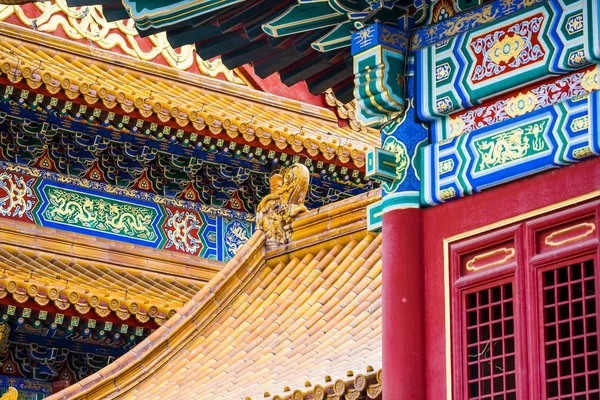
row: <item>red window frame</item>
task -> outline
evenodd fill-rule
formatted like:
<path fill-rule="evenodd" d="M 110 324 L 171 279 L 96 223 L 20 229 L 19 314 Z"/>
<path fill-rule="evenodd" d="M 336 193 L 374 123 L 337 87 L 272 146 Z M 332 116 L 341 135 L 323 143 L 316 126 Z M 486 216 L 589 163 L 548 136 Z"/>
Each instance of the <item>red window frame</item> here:
<path fill-rule="evenodd" d="M 511 396 L 484 395 L 480 392 L 478 397 L 469 397 L 466 304 L 466 296 L 470 293 L 481 291 L 511 281 L 513 287 L 516 399 L 542 400 L 547 398 L 546 376 L 546 359 L 544 338 L 543 301 L 544 288 L 541 280 L 545 272 L 590 260 L 594 263 L 596 343 L 600 347 L 600 275 L 599 228 L 600 202 L 597 201 L 519 223 L 504 229 L 483 234 L 450 244 L 450 302 L 453 396 L 454 400 L 478 399 L 515 398 Z M 555 397 L 551 399 L 581 399 L 574 394 L 571 396 Z M 598 398 L 595 390 L 593 396 L 585 396 L 586 400 Z M 600 358 L 599 351 L 594 355 Z M 600 371 L 595 371 L 595 377 Z"/>

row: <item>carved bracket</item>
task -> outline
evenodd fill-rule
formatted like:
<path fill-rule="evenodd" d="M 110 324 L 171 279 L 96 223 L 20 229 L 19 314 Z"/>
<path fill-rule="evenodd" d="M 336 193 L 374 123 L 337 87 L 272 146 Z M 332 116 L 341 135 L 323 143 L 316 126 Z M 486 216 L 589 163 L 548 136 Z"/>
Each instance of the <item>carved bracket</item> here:
<path fill-rule="evenodd" d="M 362 123 L 369 126 L 379 125 L 404 113 L 405 107 L 405 70 L 408 39 L 408 35 L 405 31 L 379 23 L 377 23 L 355 32 L 352 36 L 352 50 L 355 79 L 354 95 L 357 102 L 357 119 Z"/>

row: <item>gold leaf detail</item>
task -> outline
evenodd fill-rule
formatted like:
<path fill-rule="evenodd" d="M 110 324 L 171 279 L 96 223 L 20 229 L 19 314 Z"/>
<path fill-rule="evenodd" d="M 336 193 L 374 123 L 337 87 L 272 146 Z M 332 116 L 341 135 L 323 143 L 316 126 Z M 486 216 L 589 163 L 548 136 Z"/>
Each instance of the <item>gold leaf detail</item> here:
<path fill-rule="evenodd" d="M 523 115 L 530 112 L 534 110 L 537 105 L 538 101 L 537 96 L 531 92 L 521 93 L 515 97 L 511 98 L 507 103 L 505 108 L 506 114 L 512 118 L 518 116 Z"/>
<path fill-rule="evenodd" d="M 558 247 L 566 244 L 571 243 L 582 240 L 588 237 L 594 233 L 596 229 L 595 224 L 591 223 L 582 223 L 556 231 L 547 236 L 544 241 L 546 245 L 553 247 Z M 574 236 L 570 237 L 560 240 L 555 240 L 561 236 L 577 231 L 578 230 L 582 230 L 584 231 Z"/>
<path fill-rule="evenodd" d="M 512 35 L 507 35 L 493 45 L 488 52 L 488 56 L 491 61 L 498 65 L 507 64 L 513 59 L 519 56 L 519 54 L 525 49 L 526 41 L 521 35 L 514 34 Z"/>
<path fill-rule="evenodd" d="M 492 251 L 481 254 L 475 256 L 466 263 L 466 270 L 473 272 L 478 271 L 496 266 L 502 265 L 514 258 L 515 254 L 514 248 L 500 248 Z M 479 266 L 475 265 L 480 261 L 488 258 L 493 258 L 494 260 Z M 495 257 L 502 256 L 502 258 L 498 259 L 494 259 Z"/>
<path fill-rule="evenodd" d="M 270 194 L 264 197 L 258 205 L 256 214 L 257 228 L 265 233 L 268 238 L 273 240 L 277 243 L 285 243 L 289 238 L 290 233 L 285 231 L 284 227 L 290 223 L 296 216 L 307 211 L 306 207 L 304 204 L 308 189 L 310 174 L 307 167 L 298 163 L 281 172 L 283 174 L 274 174 L 270 180 Z"/>

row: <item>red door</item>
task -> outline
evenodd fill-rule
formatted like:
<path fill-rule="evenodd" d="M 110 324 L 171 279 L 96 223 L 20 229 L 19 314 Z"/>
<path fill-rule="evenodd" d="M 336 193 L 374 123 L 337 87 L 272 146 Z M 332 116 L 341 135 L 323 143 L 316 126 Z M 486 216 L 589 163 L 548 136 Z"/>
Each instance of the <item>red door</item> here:
<path fill-rule="evenodd" d="M 557 399 L 600 400 L 598 340 L 600 274 L 598 245 L 600 237 L 600 160 L 592 160 L 582 164 L 527 179 L 424 211 L 424 226 L 426 382 L 425 392 L 428 399 Z"/>

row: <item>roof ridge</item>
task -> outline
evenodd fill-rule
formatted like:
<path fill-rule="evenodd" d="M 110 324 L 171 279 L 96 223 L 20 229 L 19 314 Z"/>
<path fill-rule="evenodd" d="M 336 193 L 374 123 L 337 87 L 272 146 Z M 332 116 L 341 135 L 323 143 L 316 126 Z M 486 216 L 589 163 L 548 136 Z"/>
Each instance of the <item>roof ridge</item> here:
<path fill-rule="evenodd" d="M 264 252 L 264 234 L 258 230 L 250 238 L 220 272 L 171 318 L 134 348 L 103 369 L 51 396 L 47 399 L 88 399 L 90 393 L 102 393 L 101 398 L 108 397 L 117 392 L 121 394 L 131 389 L 132 385 L 148 378 L 149 374 L 160 365 L 164 364 L 181 348 L 183 344 L 199 334 L 211 322 L 214 313 L 207 314 L 204 310 L 210 307 L 223 310 L 226 303 L 220 303 L 217 298 L 222 292 L 237 286 L 244 281 L 240 278 L 239 273 L 254 274 L 261 269 L 257 267 L 263 257 L 256 257 Z"/>
<path fill-rule="evenodd" d="M 128 396 L 148 399 L 166 395 L 165 388 L 174 385 L 191 394 L 210 383 L 211 377 L 227 374 L 232 380 L 219 383 L 220 390 L 229 393 L 238 389 L 235 371 L 241 371 L 240 379 L 258 372 L 263 375 L 278 356 L 291 357 L 300 365 L 314 365 L 316 357 L 328 357 L 323 365 L 336 366 L 333 371 L 353 360 L 353 354 L 361 356 L 359 364 L 378 362 L 379 348 L 372 343 L 379 343 L 380 307 L 372 308 L 380 294 L 380 273 L 374 279 L 369 277 L 370 265 L 380 264 L 380 235 L 367 232 L 364 219 L 367 205 L 376 200 L 372 195 L 341 202 L 336 206 L 328 206 L 325 213 L 308 213 L 297 220 L 296 226 L 314 226 L 320 221 L 335 227 L 336 234 L 305 236 L 300 240 L 314 239 L 310 247 L 287 246 L 284 252 L 267 253 L 265 233 L 257 231 L 229 263 L 172 318 L 131 351 L 99 372 L 54 395 L 48 399 L 89 399 Z M 328 352 L 335 337 L 348 338 L 354 350 L 350 353 Z M 187 377 L 194 365 L 204 372 L 193 379 Z M 170 381 L 158 385 L 149 381 L 160 376 Z M 367 284 L 356 284 L 353 280 L 354 273 L 361 283 L 364 279 Z M 252 360 L 264 362 L 262 366 L 252 364 Z M 361 297 L 369 304 L 356 303 Z M 351 291 L 356 288 L 363 288 L 359 294 Z M 277 376 L 288 376 L 287 372 L 278 372 Z M 354 323 L 339 324 L 352 319 Z M 338 218 L 335 210 L 342 210 Z M 344 227 L 344 220 L 350 228 Z"/>
<path fill-rule="evenodd" d="M 267 258 L 272 259 L 302 249 L 309 252 L 315 243 L 320 243 L 340 238 L 340 243 L 345 244 L 344 237 L 348 240 L 352 239 L 351 233 L 358 233 L 360 238 L 360 232 L 366 230 L 367 222 L 367 216 L 366 211 L 367 207 L 381 199 L 381 189 L 376 189 L 365 193 L 312 210 L 296 218 L 290 225 L 291 239 L 288 243 L 277 245 L 267 252 Z"/>

